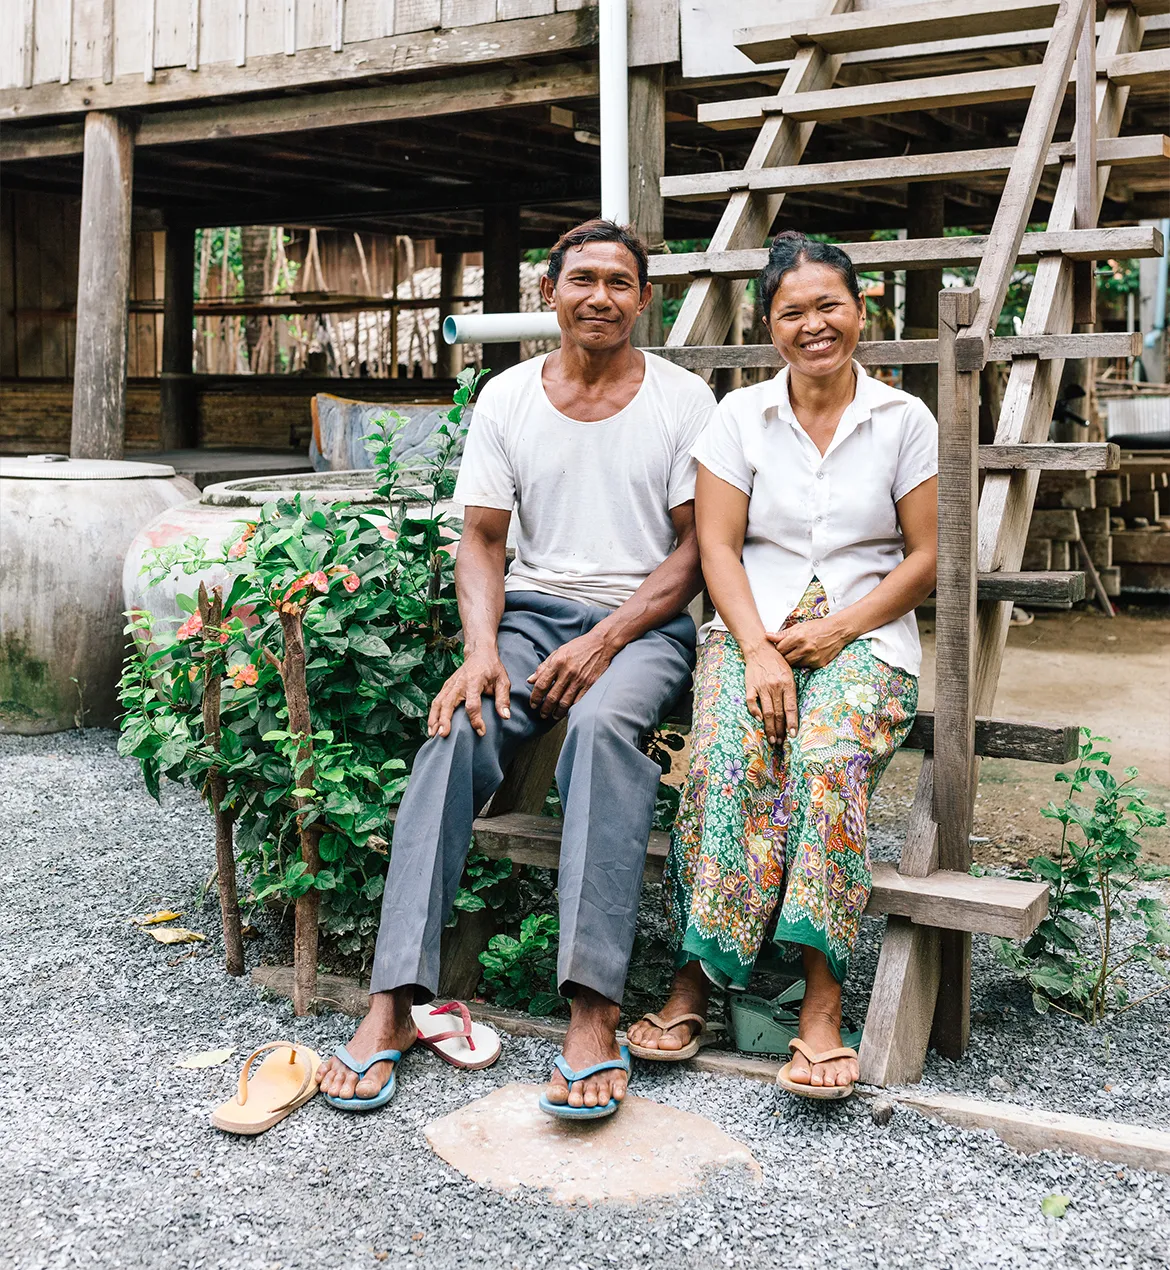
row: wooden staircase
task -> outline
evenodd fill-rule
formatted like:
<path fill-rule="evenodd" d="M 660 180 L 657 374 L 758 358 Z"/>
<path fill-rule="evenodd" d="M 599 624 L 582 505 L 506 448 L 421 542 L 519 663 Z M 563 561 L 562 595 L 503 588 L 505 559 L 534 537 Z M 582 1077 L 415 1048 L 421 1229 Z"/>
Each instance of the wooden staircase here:
<path fill-rule="evenodd" d="M 793 60 L 776 95 L 701 106 L 698 119 L 714 128 L 760 129 L 744 169 L 663 179 L 663 196 L 675 199 L 725 199 L 727 205 L 706 252 L 652 258 L 651 279 L 690 282 L 662 355 L 694 369 L 780 365 L 771 346 L 723 346 L 748 279 L 766 260 L 765 243 L 786 192 L 995 175 L 1005 178 L 997 213 L 988 235 L 842 244 L 860 270 L 976 266 L 974 285 L 940 292 L 938 339 L 862 343 L 857 358 L 864 365 L 938 363 L 940 442 L 936 706 L 929 727 L 918 734 L 925 753 L 896 882 L 877 871 L 871 911 L 889 914 L 861 1052 L 863 1079 L 880 1086 L 919 1080 L 929 1042 L 951 1058 L 964 1053 L 970 1029 L 970 932 L 985 929 L 969 844 L 980 754 L 990 753 L 979 717 L 992 711 L 1013 601 L 1084 597 L 1083 573 L 1018 573 L 1039 473 L 1044 468 L 1116 469 L 1120 456 L 1108 445 L 1047 445 L 1047 435 L 1064 358 L 1129 355 L 1134 337 L 1094 332 L 1092 261 L 1111 255 L 1160 256 L 1164 245 L 1153 227 L 1099 229 L 1096 224 L 1110 167 L 1167 159 L 1167 137 L 1118 137 L 1130 84 L 1167 70 L 1166 51 L 1139 52 L 1147 0 L 1106 6 L 1098 35 L 1090 0 L 953 0 L 850 12 L 847 0 L 827 0 L 823 17 L 736 33 L 739 48 L 755 61 Z M 1030 100 L 1017 146 L 833 163 L 800 163 L 817 122 L 1008 100 Z M 835 87 L 844 53 L 932 40 L 989 36 L 1050 26 L 1042 64 Z M 989 359 L 1012 364 L 993 446 L 978 445 L 979 373 Z M 1036 274 L 1019 336 L 997 339 L 993 333 L 1014 266 L 1035 260 Z M 996 754 L 1036 759 L 1035 725 L 1001 725 Z M 1024 884 L 999 883 L 1012 895 L 1017 932 L 1038 924 L 1044 913 Z M 1050 167 L 1058 172 L 1047 229 L 1026 232 L 1041 179 Z M 1053 142 L 1058 116 L 1070 82 L 1076 82 L 1076 128 L 1071 141 Z M 1053 761 L 1067 761 L 1073 750 L 1049 746 Z"/>
<path fill-rule="evenodd" d="M 780 366 L 771 345 L 724 345 L 749 278 L 766 262 L 768 234 L 787 191 L 1003 175 L 1003 194 L 989 234 L 842 244 L 860 270 L 873 271 L 976 267 L 974 285 L 940 292 L 938 338 L 861 343 L 856 356 L 863 365 L 939 365 L 940 501 L 936 708 L 918 719 L 906 747 L 925 752 L 900 864 L 876 867 L 869 913 L 886 915 L 887 924 L 861 1051 L 863 1080 L 883 1086 L 919 1080 L 929 1042 L 951 1058 L 964 1053 L 969 1034 L 971 933 L 1025 937 L 1044 919 L 1047 887 L 971 876 L 970 832 L 980 757 L 997 756 L 1065 764 L 1077 755 L 1077 730 L 991 719 L 1012 602 L 1072 601 L 1085 596 L 1085 574 L 1019 572 L 1038 476 L 1043 469 L 1116 470 L 1119 451 L 1109 444 L 1049 445 L 1048 429 L 1064 359 L 1133 355 L 1141 337 L 1073 329 L 1092 325 L 1092 262 L 1100 258 L 1160 256 L 1162 239 L 1154 227 L 1097 228 L 1102 192 L 1112 166 L 1166 162 L 1167 137 L 1118 137 L 1129 84 L 1165 70 L 1166 52 L 1140 53 L 1143 1 L 1107 5 L 1097 39 L 1090 0 L 953 0 L 848 13 L 846 0 L 826 0 L 823 18 L 739 33 L 739 47 L 756 60 L 794 59 L 776 95 L 700 107 L 699 118 L 714 127 L 758 127 L 757 139 L 743 170 L 664 178 L 661 192 L 670 199 L 725 199 L 726 208 L 706 252 L 651 257 L 651 280 L 689 283 L 662 356 L 703 373 L 726 367 Z M 1018 146 L 806 165 L 801 160 L 817 121 L 1008 99 L 1031 101 Z M 844 53 L 928 39 L 989 36 L 1047 26 L 1052 30 L 1042 65 L 835 88 Z M 564 732 L 563 724 L 521 750 L 475 831 L 478 846 L 490 856 L 555 869 L 561 823 L 540 815 Z M 444 992 L 472 992 L 480 974 L 475 955 L 489 932 L 466 922 L 465 914 L 444 948 Z M 1012 364 L 994 445 L 978 445 L 979 375 L 989 359 Z M 1036 262 L 1036 274 L 1020 334 L 1003 339 L 992 334 L 1016 262 Z M 1026 232 L 1040 180 L 1050 168 L 1059 172 L 1046 231 Z M 1076 64 L 1077 124 L 1073 140 L 1054 143 L 1055 124 Z M 648 845 L 647 876 L 660 876 L 667 840 L 657 833 Z"/>

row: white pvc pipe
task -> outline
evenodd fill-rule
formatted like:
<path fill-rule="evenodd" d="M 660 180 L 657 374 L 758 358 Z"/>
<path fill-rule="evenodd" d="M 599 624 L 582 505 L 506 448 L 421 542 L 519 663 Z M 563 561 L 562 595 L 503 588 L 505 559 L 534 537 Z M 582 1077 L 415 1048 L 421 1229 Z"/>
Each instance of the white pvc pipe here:
<path fill-rule="evenodd" d="M 628 0 L 599 0 L 599 15 L 601 216 L 622 226 L 629 223 L 628 19 Z M 452 314 L 443 319 L 442 332 L 446 344 L 514 342 L 518 340 L 559 339 L 560 330 L 555 313 Z"/>
<path fill-rule="evenodd" d="M 623 226 L 630 220 L 629 191 L 628 50 L 628 0 L 599 0 L 599 79 L 601 154 L 601 216 Z"/>
<path fill-rule="evenodd" d="M 523 313 L 475 314 L 450 314 L 443 320 L 442 329 L 444 341 L 448 344 L 466 344 L 503 343 L 527 340 L 560 339 L 560 330 L 556 314 L 551 312 L 529 312 Z"/>

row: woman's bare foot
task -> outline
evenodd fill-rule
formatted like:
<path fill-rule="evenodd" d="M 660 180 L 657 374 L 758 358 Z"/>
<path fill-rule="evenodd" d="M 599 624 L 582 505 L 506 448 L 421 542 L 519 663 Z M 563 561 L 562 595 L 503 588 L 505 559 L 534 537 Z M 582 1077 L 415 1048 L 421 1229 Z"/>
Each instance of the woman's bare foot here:
<path fill-rule="evenodd" d="M 572 1000 L 571 1021 L 562 1049 L 563 1058 L 573 1070 L 581 1070 L 603 1061 L 620 1059 L 621 1055 L 615 1036 L 620 1006 L 592 990 L 580 987 Z M 606 1070 L 574 1083 L 570 1089 L 559 1069 L 555 1069 L 545 1091 L 550 1103 L 575 1107 L 605 1106 L 612 1098 L 620 1102 L 625 1096 L 628 1077 L 625 1071 L 616 1068 Z"/>
<path fill-rule="evenodd" d="M 693 960 L 676 972 L 668 999 L 658 1014 L 666 1022 L 683 1015 L 694 1014 L 706 1017 L 712 983 L 703 972 L 699 961 Z M 643 1019 L 632 1025 L 628 1031 L 629 1040 L 640 1047 L 665 1051 L 678 1051 L 690 1043 L 699 1032 L 699 1027 L 693 1020 L 680 1023 L 664 1030 Z"/>
<path fill-rule="evenodd" d="M 409 987 L 389 992 L 371 994 L 370 1010 L 346 1048 L 355 1060 L 361 1063 L 377 1052 L 388 1049 L 406 1052 L 417 1040 L 417 1031 L 412 1018 L 413 988 Z M 378 1062 L 360 1077 L 337 1058 L 333 1057 L 322 1064 L 319 1074 L 319 1086 L 322 1092 L 341 1099 L 375 1097 L 388 1082 L 396 1064 L 388 1061 Z"/>
<path fill-rule="evenodd" d="M 841 985 L 832 977 L 825 955 L 818 950 L 806 947 L 803 956 L 806 981 L 806 990 L 800 1013 L 798 1034 L 814 1053 L 821 1053 L 842 1047 L 841 1030 Z M 787 1076 L 794 1082 L 818 1087 L 847 1086 L 859 1079 L 859 1065 L 855 1058 L 836 1059 L 825 1063 L 811 1064 L 800 1052 L 794 1052 Z"/>

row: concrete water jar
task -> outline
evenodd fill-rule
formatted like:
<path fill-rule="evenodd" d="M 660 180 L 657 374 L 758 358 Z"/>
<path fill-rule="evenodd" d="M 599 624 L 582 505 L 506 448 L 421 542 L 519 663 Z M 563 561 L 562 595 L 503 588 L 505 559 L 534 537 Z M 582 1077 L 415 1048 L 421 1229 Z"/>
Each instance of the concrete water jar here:
<path fill-rule="evenodd" d="M 178 594 L 195 595 L 202 580 L 209 588 L 229 578 L 229 565 L 215 563 L 192 575 L 177 567 L 155 582 L 142 570 L 151 549 L 177 546 L 192 537 L 206 540 L 205 554 L 222 557 L 239 538 L 246 524 L 256 520 L 264 504 L 301 493 L 320 501 L 389 506 L 372 489 L 377 475 L 369 470 L 298 474 L 242 479 L 209 486 L 200 495 L 162 511 L 135 535 L 126 554 L 123 576 L 124 607 L 128 611 L 147 611 L 160 621 L 184 618 L 175 601 Z"/>
<path fill-rule="evenodd" d="M 117 688 L 124 650 L 122 575 L 127 546 L 139 528 L 165 509 L 197 495 L 196 487 L 163 464 L 98 460 L 72 460 L 55 454 L 21 458 L 0 456 L 0 731 L 29 735 L 59 731 L 79 726 L 111 726 L 117 716 Z"/>

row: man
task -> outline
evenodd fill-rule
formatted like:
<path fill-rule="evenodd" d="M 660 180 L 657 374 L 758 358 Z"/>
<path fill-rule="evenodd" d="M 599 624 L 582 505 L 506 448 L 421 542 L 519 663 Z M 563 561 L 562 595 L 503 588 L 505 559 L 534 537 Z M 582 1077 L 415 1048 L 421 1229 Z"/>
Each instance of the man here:
<path fill-rule="evenodd" d="M 556 310 L 563 340 L 558 350 L 511 368 L 486 383 L 473 414 L 454 498 L 467 509 L 455 572 L 466 659 L 431 705 L 428 731 L 397 818 L 371 984 L 371 1008 L 345 1054 L 322 1066 L 321 1089 L 354 1111 L 389 1100 L 393 1061 L 380 1061 L 363 1070 L 373 1054 L 406 1050 L 417 1036 L 410 1007 L 438 991 L 440 933 L 451 911 L 469 847 L 473 818 L 492 795 L 519 744 L 568 715 L 567 735 L 555 775 L 565 811 L 559 874 L 560 924 L 558 983 L 573 1005 L 562 1061 L 573 1072 L 610 1062 L 611 1066 L 571 1085 L 557 1069 L 546 1090 L 547 1111 L 615 1109 L 627 1088 L 616 1033 L 660 771 L 638 746 L 688 684 L 695 657 L 695 628 L 683 610 L 702 583 L 693 514 L 695 467 L 690 450 L 715 404 L 702 379 L 631 346 L 632 327 L 651 299 L 645 246 L 627 229 L 597 219 L 564 234 L 551 253 L 541 295 Z M 505 576 L 507 534 L 514 508 L 519 518 L 515 560 Z"/>

